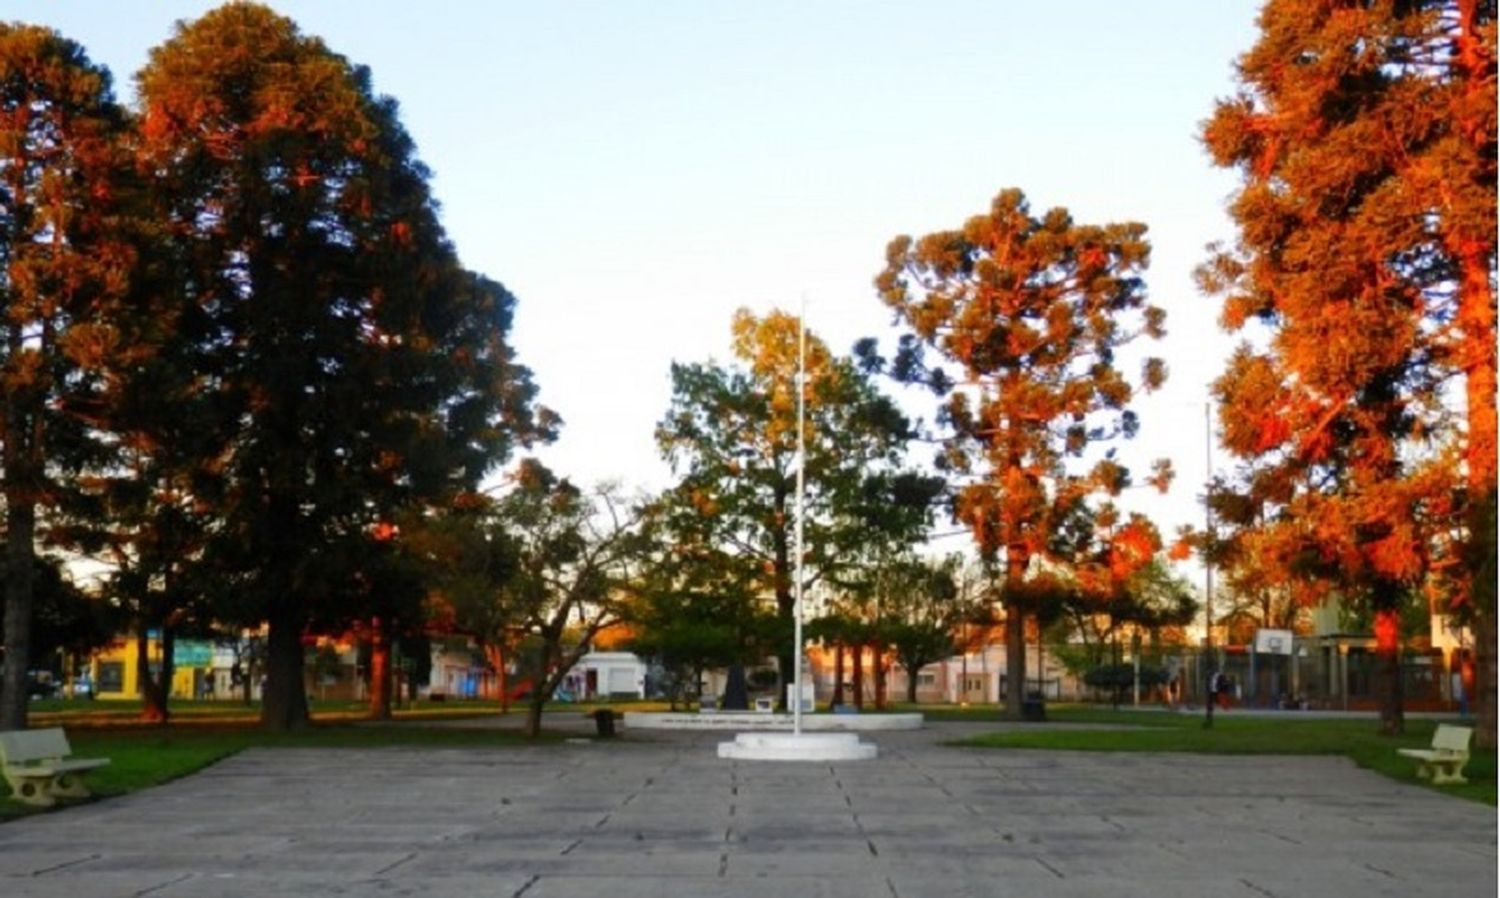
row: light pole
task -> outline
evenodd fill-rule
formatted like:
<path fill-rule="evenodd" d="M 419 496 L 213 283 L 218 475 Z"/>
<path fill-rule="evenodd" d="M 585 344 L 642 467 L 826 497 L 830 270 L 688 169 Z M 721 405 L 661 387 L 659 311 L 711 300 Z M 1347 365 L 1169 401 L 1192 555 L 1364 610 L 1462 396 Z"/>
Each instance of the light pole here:
<path fill-rule="evenodd" d="M 1205 419 L 1205 444 L 1207 479 L 1205 497 L 1206 528 L 1204 557 L 1205 573 L 1205 654 L 1209 689 L 1205 689 L 1206 703 L 1205 728 L 1212 728 L 1213 723 L 1215 696 L 1211 687 L 1217 678 L 1217 669 L 1214 660 L 1212 628 L 1213 624 L 1213 554 L 1216 550 L 1216 540 L 1212 502 L 1213 489 L 1212 422 L 1211 402 L 1204 405 Z"/>

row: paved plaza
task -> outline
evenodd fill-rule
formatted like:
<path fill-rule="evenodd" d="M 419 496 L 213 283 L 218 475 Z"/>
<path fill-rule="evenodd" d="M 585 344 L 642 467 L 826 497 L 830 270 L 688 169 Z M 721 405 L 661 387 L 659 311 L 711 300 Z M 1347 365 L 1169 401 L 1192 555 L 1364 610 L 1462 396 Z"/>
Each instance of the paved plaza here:
<path fill-rule="evenodd" d="M 157 789 L 0 825 L 0 896 L 252 896 L 341 895 L 530 898 L 632 898 L 636 896 L 745 896 L 749 898 L 960 898 L 964 896 L 1236 896 L 1253 898 L 1495 895 L 1497 867 L 1496 810 L 1385 779 L 1338 758 L 1109 754 L 957 749 L 939 743 L 977 731 L 973 725 L 939 724 L 918 732 L 865 735 L 881 747 L 877 760 L 832 765 L 725 761 L 714 756 L 720 733 L 630 733 L 618 741 L 509 749 L 254 750 Z"/>

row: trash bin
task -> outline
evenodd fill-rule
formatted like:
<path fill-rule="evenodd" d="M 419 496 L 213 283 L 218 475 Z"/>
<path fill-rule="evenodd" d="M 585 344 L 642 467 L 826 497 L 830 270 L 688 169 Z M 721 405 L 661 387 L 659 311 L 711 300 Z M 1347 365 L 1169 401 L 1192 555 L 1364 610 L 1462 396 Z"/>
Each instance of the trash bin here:
<path fill-rule="evenodd" d="M 1033 722 L 1042 722 L 1046 721 L 1045 710 L 1045 703 L 1043 695 L 1039 692 L 1034 691 L 1027 694 L 1022 703 L 1022 714 L 1023 720 Z"/>
<path fill-rule="evenodd" d="M 615 719 L 613 711 L 609 709 L 598 709 L 591 714 L 595 722 L 598 737 L 612 737 L 616 736 L 615 727 Z"/>

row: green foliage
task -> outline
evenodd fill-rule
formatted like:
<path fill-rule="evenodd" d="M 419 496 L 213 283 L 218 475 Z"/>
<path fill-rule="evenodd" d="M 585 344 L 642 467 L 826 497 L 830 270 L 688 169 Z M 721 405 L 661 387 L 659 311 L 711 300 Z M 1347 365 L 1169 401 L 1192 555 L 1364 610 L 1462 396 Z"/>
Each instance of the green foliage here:
<path fill-rule="evenodd" d="M 114 636 L 119 622 L 117 612 L 108 603 L 91 598 L 76 588 L 64 574 L 60 564 L 54 559 L 42 557 L 36 560 L 33 571 L 34 599 L 29 646 L 31 655 L 30 668 L 47 668 L 58 651 L 83 655 L 107 644 Z M 0 630 L 5 622 L 4 607 L 0 605 Z"/>
<path fill-rule="evenodd" d="M 798 319 L 778 311 L 758 319 L 742 310 L 734 321 L 735 364 L 673 364 L 671 407 L 656 429 L 659 447 L 681 479 L 663 498 L 658 509 L 659 527 L 669 536 L 684 577 L 736 583 L 751 595 L 773 597 L 782 621 L 790 622 L 795 590 L 794 502 L 797 473 Z M 806 347 L 805 426 L 806 455 L 805 588 L 841 576 L 870 558 L 875 548 L 907 545 L 924 534 L 942 482 L 905 469 L 901 463 L 912 428 L 891 400 L 879 392 L 850 358 L 834 355 L 820 340 L 809 334 Z M 778 647 L 784 673 L 792 667 L 789 646 Z M 685 567 L 706 565 L 706 574 L 688 574 Z"/>
<path fill-rule="evenodd" d="M 510 474 L 508 491 L 491 501 L 474 501 L 454 522 L 459 546 L 464 594 L 452 594 L 457 603 L 450 606 L 458 628 L 509 644 L 532 686 L 527 731 L 539 733 L 543 708 L 599 632 L 623 620 L 640 592 L 642 577 L 636 566 L 647 557 L 649 546 L 641 522 L 642 512 L 607 487 L 588 494 L 533 459 L 526 459 Z"/>

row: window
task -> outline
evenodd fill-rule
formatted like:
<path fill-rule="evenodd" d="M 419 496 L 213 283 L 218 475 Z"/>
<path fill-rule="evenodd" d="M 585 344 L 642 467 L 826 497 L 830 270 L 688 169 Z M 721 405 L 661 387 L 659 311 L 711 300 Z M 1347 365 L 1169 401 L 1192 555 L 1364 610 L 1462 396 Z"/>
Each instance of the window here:
<path fill-rule="evenodd" d="M 124 668 L 124 661 L 100 662 L 97 688 L 98 692 L 122 692 L 124 688 L 123 682 Z"/>

